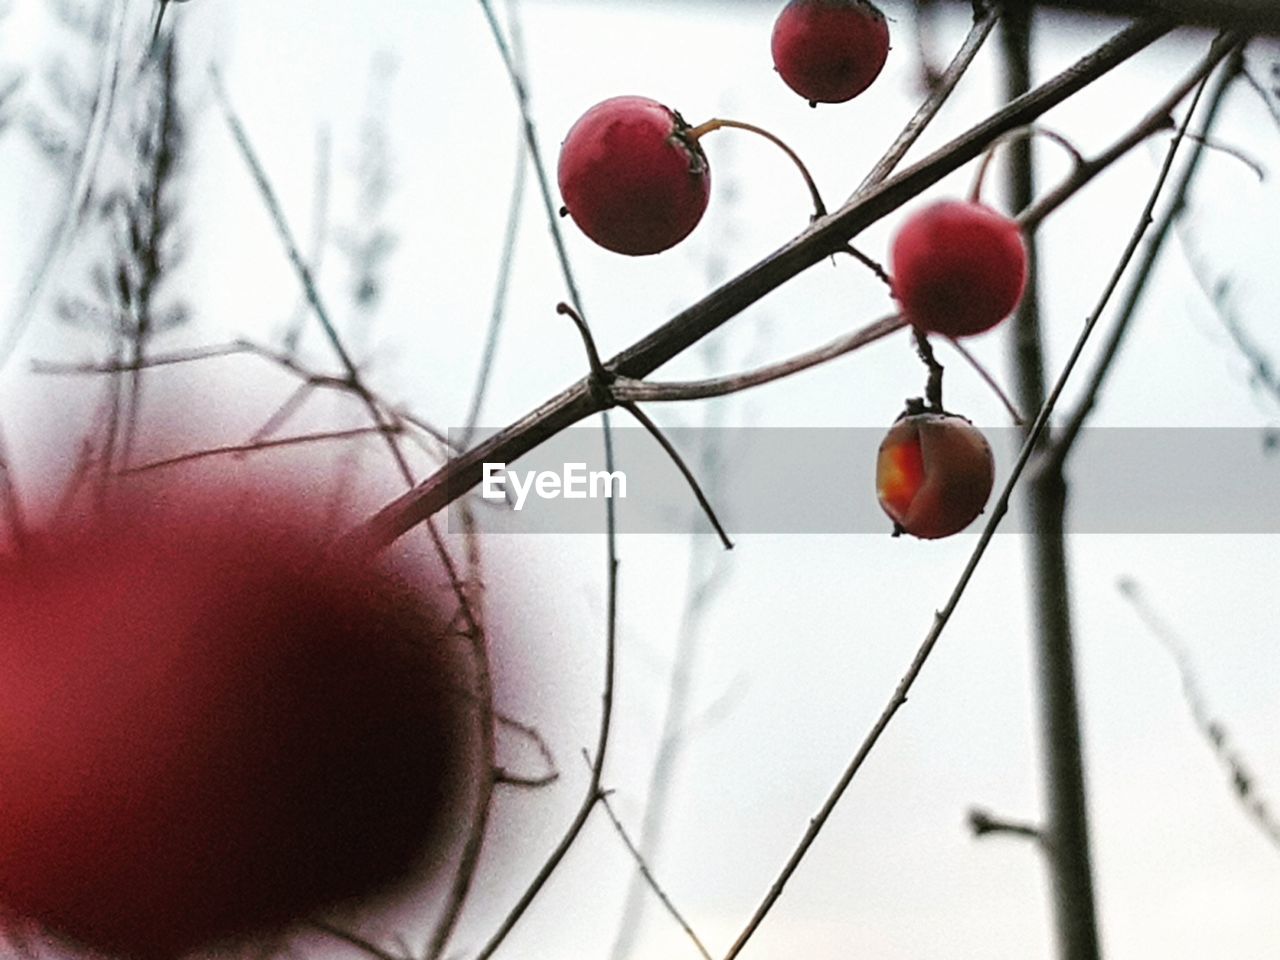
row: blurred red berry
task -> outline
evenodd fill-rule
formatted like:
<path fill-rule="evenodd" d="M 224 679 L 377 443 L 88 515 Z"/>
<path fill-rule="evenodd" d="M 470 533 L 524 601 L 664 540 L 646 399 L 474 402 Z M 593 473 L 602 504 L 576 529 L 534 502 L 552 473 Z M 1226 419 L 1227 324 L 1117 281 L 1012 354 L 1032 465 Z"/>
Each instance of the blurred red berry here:
<path fill-rule="evenodd" d="M 78 529 L 50 534 L 22 555 L 0 560 L 0 907 L 73 945 L 120 957 L 169 960 L 189 951 L 273 933 L 329 907 L 363 905 L 424 876 L 460 828 L 460 794 L 474 771 L 465 698 L 458 697 L 445 598 L 365 559 L 330 554 L 288 497 L 245 504 L 183 489 L 174 506 L 119 512 Z"/>
<path fill-rule="evenodd" d="M 875 478 L 880 505 L 902 531 L 925 540 L 949 536 L 967 527 L 984 509 L 994 483 L 994 458 L 984 435 L 963 417 L 947 414 L 927 413 L 904 417 L 891 428 L 880 445 Z"/>
<path fill-rule="evenodd" d="M 685 238 L 700 221 L 710 197 L 710 170 L 700 144 L 685 135 L 690 128 L 679 114 L 654 100 L 635 96 L 622 96 L 606 100 L 589 109 L 571 128 L 561 148 L 558 167 L 559 187 L 568 213 L 590 239 L 612 251 L 633 256 L 663 252 Z"/>
<path fill-rule="evenodd" d="M 886 19 L 877 7 L 865 0 L 791 0 L 779 16 L 773 29 L 771 45 L 774 64 L 785 83 L 812 104 L 847 102 L 867 89 L 880 73 L 887 59 L 890 39 Z"/>
<path fill-rule="evenodd" d="M 970 336 L 991 329 L 1015 311 L 1026 284 L 1028 265 L 1026 248 L 1017 222 L 980 203 L 950 200 L 933 203 L 908 218 L 892 242 L 891 263 L 894 293 L 907 320 L 922 330 L 952 337 Z"/>

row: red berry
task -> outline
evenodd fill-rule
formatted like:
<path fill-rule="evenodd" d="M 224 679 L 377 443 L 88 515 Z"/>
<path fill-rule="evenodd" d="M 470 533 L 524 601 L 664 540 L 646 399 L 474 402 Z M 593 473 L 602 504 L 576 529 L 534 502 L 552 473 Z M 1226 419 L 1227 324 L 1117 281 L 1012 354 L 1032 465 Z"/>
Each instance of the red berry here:
<path fill-rule="evenodd" d="M 877 493 L 881 506 L 902 531 L 925 540 L 950 536 L 968 526 L 984 509 L 994 483 L 994 458 L 984 435 L 964 418 L 948 414 L 927 413 L 904 417 L 891 428 L 880 445 L 876 471 Z"/>
<path fill-rule="evenodd" d="M 922 330 L 956 338 L 977 334 L 994 327 L 1014 311 L 1023 293 L 1027 277 L 1027 251 L 1017 222 L 980 203 L 950 200 L 935 203 L 914 214 L 901 228 L 892 242 L 893 289 L 907 320 Z"/>
<path fill-rule="evenodd" d="M 889 33 L 885 17 L 873 4 L 864 0 L 791 0 L 777 19 L 772 36 L 772 53 L 775 66 L 787 85 L 814 105 L 818 102 L 833 103 L 848 101 L 868 88 L 882 70 L 889 51 Z"/>
<path fill-rule="evenodd" d="M 567 211 L 587 236 L 609 250 L 628 255 L 656 254 L 673 246 L 693 231 L 706 209 L 710 194 L 710 170 L 700 144 L 686 136 L 690 127 L 677 112 L 651 99 L 624 95 L 604 101 L 589 109 L 571 128 L 561 148 L 557 178 Z"/>
<path fill-rule="evenodd" d="M 0 561 L 0 911 L 35 923 L 62 941 L 108 955 L 158 960 L 281 930 L 330 907 L 363 905 L 416 879 L 447 849 L 459 827 L 459 798 L 472 771 L 465 700 L 454 689 L 467 675 L 453 666 L 445 603 L 365 560 L 327 554 L 323 537 L 307 531 L 293 501 L 275 496 L 252 507 L 184 489 L 182 506 L 140 509 L 49 536 L 22 555 Z"/>

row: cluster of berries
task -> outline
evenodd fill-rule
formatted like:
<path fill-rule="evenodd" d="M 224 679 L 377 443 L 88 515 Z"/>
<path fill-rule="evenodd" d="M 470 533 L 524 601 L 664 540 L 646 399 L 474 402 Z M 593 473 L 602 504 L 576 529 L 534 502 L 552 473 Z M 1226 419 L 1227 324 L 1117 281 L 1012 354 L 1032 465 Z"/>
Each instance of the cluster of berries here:
<path fill-rule="evenodd" d="M 699 137 L 713 126 L 692 127 L 678 112 L 652 99 L 622 95 L 594 105 L 573 125 L 562 145 L 557 176 L 566 211 L 591 240 L 611 251 L 634 256 L 653 254 L 672 248 L 692 232 L 706 211 L 710 195 L 710 166 Z M 1018 223 L 976 200 L 942 200 L 909 215 L 895 235 L 891 249 L 892 290 L 903 315 L 917 331 L 954 338 L 971 336 L 992 329 L 1016 309 L 1027 278 L 1027 255 Z M 994 481 L 993 457 L 984 436 L 963 417 L 935 411 L 903 417 L 886 436 L 876 469 L 879 500 L 900 531 L 924 538 L 944 537 L 965 528 L 983 510 Z M 774 64 L 783 81 L 811 104 L 847 102 L 869 88 L 886 63 L 890 38 L 885 16 L 867 0 L 789 0 L 775 23 L 771 45 Z"/>

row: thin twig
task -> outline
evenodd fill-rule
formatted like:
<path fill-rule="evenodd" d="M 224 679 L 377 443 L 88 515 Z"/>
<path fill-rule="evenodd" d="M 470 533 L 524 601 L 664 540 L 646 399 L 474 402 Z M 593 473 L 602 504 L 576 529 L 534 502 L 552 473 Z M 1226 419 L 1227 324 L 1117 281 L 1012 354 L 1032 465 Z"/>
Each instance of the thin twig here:
<path fill-rule="evenodd" d="M 315 919 L 306 922 L 306 926 L 342 941 L 368 954 L 378 960 L 406 960 L 406 957 L 394 954 L 387 951 L 368 940 L 352 932 L 325 921 Z"/>
<path fill-rule="evenodd" d="M 1256 790 L 1256 779 L 1238 752 L 1232 748 L 1226 727 L 1211 711 L 1202 690 L 1185 643 L 1145 600 L 1137 583 L 1128 577 L 1120 579 L 1118 589 L 1173 660 L 1179 675 L 1185 700 L 1194 722 L 1217 758 L 1227 771 L 1237 800 L 1273 846 L 1280 850 L 1280 822 L 1272 815 L 1265 799 Z"/>
<path fill-rule="evenodd" d="M 1248 84 L 1258 95 L 1263 102 L 1267 110 L 1278 127 L 1280 127 L 1280 109 L 1266 88 L 1248 69 L 1242 71 L 1242 75 Z"/>
<path fill-rule="evenodd" d="M 1236 351 L 1249 366 L 1249 384 L 1267 396 L 1274 402 L 1280 404 L 1280 374 L 1275 363 L 1261 346 L 1250 337 L 1231 303 L 1231 289 L 1229 277 L 1222 277 L 1215 282 L 1210 273 L 1209 265 L 1189 247 L 1188 238 L 1180 235 L 1192 276 L 1216 314 Z"/>
<path fill-rule="evenodd" d="M 576 815 L 557 846 L 523 894 L 478 955 L 477 960 L 485 960 L 495 952 L 518 922 L 580 835 L 598 800 L 609 738 L 611 733 L 617 633 L 617 578 L 618 574 L 616 509 L 612 498 L 605 498 L 607 535 L 607 621 L 605 649 L 605 675 L 596 754 L 589 789 Z M 558 215 L 534 126 L 522 64 L 500 27 L 489 0 L 480 0 L 480 5 L 514 91 L 528 149 L 543 202 L 544 213 L 571 305 L 585 328 L 585 312 L 560 228 Z M 608 414 L 601 411 L 606 468 L 611 474 L 615 469 L 612 430 Z M 433 937 L 436 952 L 442 952 L 452 929 L 441 923 Z M 519 40 L 519 20 L 513 8 L 511 22 L 517 45 Z M 452 913 L 455 921 L 462 907 L 459 900 Z M 484 834 L 475 835 L 477 853 Z M 466 887 L 464 882 L 460 895 L 466 897 Z"/>
<path fill-rule="evenodd" d="M 989 36 L 1000 17 L 1002 3 L 991 3 L 984 15 L 975 19 L 961 46 L 946 69 L 931 87 L 927 97 L 887 151 L 869 172 L 850 199 L 856 198 L 888 177 L 941 109 Z"/>
<path fill-rule="evenodd" d="M 1171 193 L 1171 199 L 1159 222 L 1153 229 L 1127 289 L 1111 331 L 1103 345 L 1075 406 L 1056 435 L 1052 446 L 1043 453 L 1037 471 L 1058 471 L 1062 468 L 1085 423 L 1092 414 L 1147 290 L 1150 278 L 1172 228 L 1184 211 L 1205 150 L 1203 142 L 1197 139 L 1189 149 L 1189 156 Z M 1202 135 L 1207 135 L 1213 127 L 1227 94 L 1243 67 L 1243 47 L 1236 47 L 1226 62 L 1208 98 L 1199 130 Z"/>
<path fill-rule="evenodd" d="M 662 844 L 671 797 L 675 789 L 679 761 L 690 732 L 687 717 L 701 645 L 701 635 L 715 592 L 726 583 L 723 551 L 714 549 L 710 540 L 696 537 L 690 545 L 685 587 L 685 599 L 670 664 L 665 710 L 658 736 L 657 749 L 650 769 L 638 845 L 650 859 L 656 858 Z M 613 960 L 627 960 L 631 955 L 646 904 L 644 879 L 637 874 L 630 884 L 610 955 Z M 714 497 L 726 474 L 719 461 L 722 451 L 715 439 L 727 406 L 723 404 L 704 405 L 700 468 L 713 485 L 710 494 Z M 711 354 L 719 353 L 708 344 L 700 352 Z"/>
<path fill-rule="evenodd" d="M 726 550 L 731 550 L 734 546 L 697 479 L 683 458 L 663 432 L 634 402 L 624 401 L 618 405 L 626 410 L 654 437 L 674 463 L 683 476 Z"/>
<path fill-rule="evenodd" d="M 778 380 L 829 361 L 864 347 L 907 326 L 906 322 L 898 314 L 891 314 L 819 347 L 787 359 L 742 373 L 688 382 L 659 382 L 618 377 L 612 382 L 611 392 L 619 402 L 630 401 L 661 402 L 684 401 L 724 396 Z"/>
<path fill-rule="evenodd" d="M 114 361 L 106 363 L 91 362 L 73 363 L 58 361 L 32 360 L 30 368 L 32 373 L 47 375 L 91 375 L 121 372 L 142 368 L 150 368 L 187 363 L 245 353 L 261 353 L 248 341 L 237 340 L 228 343 L 177 351 L 165 354 L 152 354 L 144 358 L 139 368 L 134 361 Z"/>
<path fill-rule="evenodd" d="M 616 665 L 619 561 L 617 555 L 616 513 L 613 498 L 605 498 L 607 529 L 607 601 L 605 657 L 605 675 L 601 697 L 601 715 L 595 752 L 590 765 L 591 769 L 587 791 L 574 817 L 559 842 L 526 889 L 477 956 L 475 960 L 488 960 L 499 948 L 550 879 L 578 838 L 595 808 L 603 797 L 602 781 L 612 722 Z M 605 429 L 603 433 L 606 467 L 611 472 L 614 468 L 612 430 Z"/>
<path fill-rule="evenodd" d="M 362 401 L 408 487 L 414 488 L 414 476 L 396 439 L 396 425 L 361 380 L 357 366 L 345 346 L 321 299 L 310 270 L 302 257 L 274 192 L 241 123 L 232 109 L 216 72 L 214 76 L 215 93 L 242 155 L 258 187 L 261 198 L 271 215 L 282 243 L 325 335 L 344 369 L 351 389 Z M 473 610 L 455 562 L 434 520 L 427 519 L 426 530 L 451 586 L 466 624 L 477 682 L 480 686 L 481 706 L 479 713 L 482 768 L 490 774 L 483 780 L 472 829 L 464 848 L 459 875 L 464 897 L 478 857 L 486 830 L 496 747 L 492 706 L 492 681 L 484 632 L 477 614 Z"/>
<path fill-rule="evenodd" d="M 723 959 L 730 960 L 738 956 L 781 896 L 786 885 L 814 843 L 849 786 L 910 692 L 964 594 L 1000 523 L 1007 512 L 1012 495 L 1047 425 L 1051 414 L 1087 342 L 1134 255 L 1151 220 L 1151 214 L 1167 180 L 1181 136 L 1171 142 L 1165 161 L 1136 226 L 1094 309 L 1085 324 L 1057 380 L 1029 430 L 1019 455 L 973 551 L 945 606 L 935 614 L 934 622 L 890 699 L 818 812 L 810 821 L 800 840 L 762 901 Z M 1215 43 L 1212 56 L 1201 63 L 1195 72 L 1203 80 L 1230 47 Z"/>
<path fill-rule="evenodd" d="M 519 232 L 527 176 L 528 160 L 527 147 L 522 136 L 517 145 L 516 164 L 499 262 L 498 276 L 494 291 L 489 323 L 482 352 L 480 364 L 464 431 L 459 445 L 464 448 L 469 445 L 477 427 L 487 393 L 506 311 L 506 305 L 514 259 L 515 247 Z"/>
<path fill-rule="evenodd" d="M 852 244 L 848 243 L 841 247 L 839 251 L 847 254 L 865 266 L 886 286 L 892 290 L 893 285 L 892 279 L 882 264 L 863 252 Z"/>
<path fill-rule="evenodd" d="M 133 466 L 119 472 L 121 476 L 129 476 L 196 461 L 221 456 L 240 456 L 288 447 L 324 442 L 339 441 L 379 434 L 395 433 L 398 429 L 392 425 L 378 425 L 330 431 L 325 431 L 255 442 L 219 446 L 181 454 Z"/>
<path fill-rule="evenodd" d="M 328 128 L 322 125 L 316 133 L 312 206 L 312 229 L 310 253 L 308 261 L 313 271 L 318 271 L 321 267 L 328 242 L 330 191 L 331 142 Z M 291 357 L 297 353 L 303 333 L 305 321 L 311 308 L 304 294 L 299 300 L 287 324 L 281 341 L 286 355 Z"/>
<path fill-rule="evenodd" d="M 261 199 L 272 219 L 282 244 L 325 335 L 345 371 L 350 389 L 364 404 L 377 432 L 383 436 L 386 446 L 407 486 L 412 490 L 415 480 L 412 471 L 396 439 L 399 427 L 394 418 L 389 418 L 375 397 L 364 384 L 358 370 L 320 296 L 310 269 L 303 258 L 276 195 L 239 118 L 232 108 L 219 76 L 215 69 L 212 73 L 215 95 L 242 156 L 258 188 Z M 426 529 L 465 619 L 481 702 L 479 714 L 482 768 L 489 774 L 482 782 L 480 799 L 469 838 L 464 845 L 461 886 L 467 888 L 486 830 L 496 747 L 492 706 L 492 683 L 484 634 L 479 618 L 473 610 L 455 562 L 433 519 L 427 519 Z"/>
<path fill-rule="evenodd" d="M 726 549 L 732 549 L 733 545 L 695 476 L 677 450 L 654 421 L 633 401 L 621 400 L 616 405 L 626 410 L 655 438 L 682 474 Z M 579 333 L 587 356 L 593 382 L 597 391 L 607 398 L 611 395 L 616 377 L 603 367 L 593 335 L 585 320 L 569 305 L 563 302 L 557 305 L 557 313 L 570 317 Z"/>
<path fill-rule="evenodd" d="M 114 0 L 111 35 L 104 49 L 93 111 L 77 156 L 77 165 L 68 180 L 67 203 L 45 249 L 26 282 L 22 300 L 0 345 L 0 372 L 8 364 L 32 319 L 48 278 L 79 227 L 85 214 L 99 163 L 108 138 L 108 133 L 118 93 L 129 0 Z"/>
<path fill-rule="evenodd" d="M 627 849 L 645 882 L 670 915 L 682 929 L 705 960 L 712 960 L 711 955 L 702 941 L 659 883 L 643 856 L 632 840 L 612 806 L 606 791 L 601 795 L 601 803 L 616 832 Z"/>
<path fill-rule="evenodd" d="M 249 443 L 261 442 L 279 431 L 302 407 L 315 389 L 316 385 L 307 379 L 298 384 L 288 396 L 249 439 Z"/>
<path fill-rule="evenodd" d="M 1044 843 L 1046 839 L 1044 831 L 1033 824 L 1001 818 L 981 809 L 974 809 L 969 812 L 968 822 L 975 839 L 994 834 L 1006 834 L 1034 840 L 1038 843 Z"/>
<path fill-rule="evenodd" d="M 559 780 L 559 771 L 551 771 L 538 775 L 515 774 L 500 765 L 493 768 L 492 779 L 495 784 L 525 789 L 541 789 Z"/>
<path fill-rule="evenodd" d="M 960 354 L 999 399 L 1010 415 L 1015 425 L 1020 426 L 1024 425 L 1025 421 L 1010 397 L 991 373 L 964 345 L 961 340 L 954 338 L 947 338 L 948 344 Z"/>
<path fill-rule="evenodd" d="M 1204 67 L 1206 63 L 1212 68 L 1235 46 L 1242 41 L 1236 34 L 1225 34 L 1218 37 L 1200 67 L 1189 74 L 1142 119 L 1129 133 L 1100 154 L 1075 167 L 1059 186 L 1045 195 L 1017 218 L 1024 231 L 1033 231 L 1051 213 L 1114 162 L 1155 133 L 1175 127 L 1171 112 L 1205 76 Z"/>

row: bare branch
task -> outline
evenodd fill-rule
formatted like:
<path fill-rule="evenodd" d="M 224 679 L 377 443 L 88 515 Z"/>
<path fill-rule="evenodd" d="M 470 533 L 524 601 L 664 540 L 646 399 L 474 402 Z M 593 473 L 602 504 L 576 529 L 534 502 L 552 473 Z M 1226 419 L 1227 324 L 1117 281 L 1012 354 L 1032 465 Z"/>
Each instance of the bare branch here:
<path fill-rule="evenodd" d="M 1236 798 L 1245 812 L 1255 823 L 1273 846 L 1280 850 L 1280 821 L 1271 812 L 1266 800 L 1257 790 L 1255 777 L 1238 751 L 1233 748 L 1225 725 L 1211 710 L 1202 690 L 1187 647 L 1170 625 L 1165 622 L 1144 598 L 1138 584 L 1132 578 L 1124 577 L 1117 584 L 1120 593 L 1131 605 L 1150 632 L 1161 644 L 1172 659 L 1178 672 L 1186 704 L 1196 725 L 1206 742 L 1228 774 Z"/>
<path fill-rule="evenodd" d="M 1189 150 L 1189 157 L 1173 189 L 1169 205 L 1153 230 L 1119 309 L 1117 318 L 1077 402 L 1037 469 L 1043 472 L 1061 470 L 1086 421 L 1092 413 L 1146 292 L 1152 272 L 1172 228 L 1184 211 L 1205 150 L 1202 139 L 1197 139 Z M 1237 47 L 1226 62 L 1209 96 L 1199 130 L 1202 138 L 1210 132 L 1229 91 L 1243 67 L 1243 48 Z"/>
<path fill-rule="evenodd" d="M 987 144 L 1006 131 L 1027 124 L 1152 43 L 1172 27 L 1163 19 L 1145 21 L 1130 27 L 1062 73 L 1002 109 L 908 169 L 864 193 L 827 218 L 820 220 L 780 249 L 719 288 L 608 362 L 607 366 L 621 377 L 637 379 L 648 375 L 774 289 L 825 258 L 860 232 L 981 153 Z M 388 504 L 352 535 L 370 549 L 382 548 L 480 482 L 484 461 L 512 462 L 554 434 L 602 409 L 583 379 L 460 456 L 405 495 Z"/>
<path fill-rule="evenodd" d="M 800 840 L 762 901 L 723 960 L 732 960 L 739 955 L 774 906 L 882 734 L 907 698 L 965 592 L 1000 523 L 1007 512 L 1012 495 L 1089 338 L 1133 256 L 1151 219 L 1151 213 L 1165 185 L 1181 137 L 1176 137 L 1171 144 L 1163 166 L 1126 248 L 1077 340 L 1057 380 L 1027 434 L 1024 444 L 980 537 L 945 606 L 935 614 L 934 623 L 883 711 L 866 736 L 819 811 L 810 821 Z M 1228 52 L 1229 46 L 1216 41 L 1213 49 L 1217 59 L 1209 59 L 1196 70 L 1202 77 Z"/>
<path fill-rule="evenodd" d="M 854 199 L 879 184 L 889 176 L 941 109 L 989 36 L 1000 16 L 1002 3 L 992 3 L 984 16 L 976 18 L 963 43 L 926 98 L 887 151 L 866 176 L 850 199 Z"/>
<path fill-rule="evenodd" d="M 706 960 L 712 960 L 711 955 L 702 941 L 659 883 L 643 856 L 632 840 L 612 806 L 606 791 L 601 798 L 602 805 L 616 832 L 629 852 L 645 882 L 667 911 L 687 935 L 702 957 Z"/>
<path fill-rule="evenodd" d="M 322 442 L 341 441 L 397 431 L 394 425 L 379 425 L 331 431 L 318 432 L 282 438 L 208 448 L 153 461 L 130 467 L 121 471 L 121 475 L 134 475 L 191 462 L 221 456 L 240 456 L 288 447 L 306 445 Z"/>

